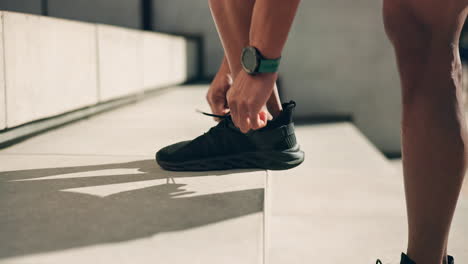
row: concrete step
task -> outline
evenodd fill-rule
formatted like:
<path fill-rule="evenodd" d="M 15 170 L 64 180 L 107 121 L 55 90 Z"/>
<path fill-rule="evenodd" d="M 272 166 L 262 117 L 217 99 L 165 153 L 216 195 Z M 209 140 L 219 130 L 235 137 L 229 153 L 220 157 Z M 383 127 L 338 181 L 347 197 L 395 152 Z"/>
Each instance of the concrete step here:
<path fill-rule="evenodd" d="M 286 171 L 239 170 L 207 173 L 169 172 L 161 170 L 153 161 L 154 151 L 168 144 L 196 137 L 215 124 L 211 119 L 193 111 L 197 109 L 209 111 L 204 99 L 207 86 L 185 86 L 171 89 L 153 98 L 87 119 L 41 135 L 0 151 L 0 263 L 181 263 L 338 263 L 375 263 L 375 257 L 391 262 L 404 250 L 406 231 L 402 176 L 351 123 L 297 126 L 297 135 L 306 155 L 306 161 L 299 167 Z M 466 237 L 467 206 L 464 199 L 455 220 L 453 238 L 449 247 L 461 264 L 468 260 L 464 248 Z"/>
<path fill-rule="evenodd" d="M 311 263 L 374 263 L 378 257 L 385 263 L 399 263 L 399 253 L 406 251 L 406 214 L 402 172 L 391 163 L 350 123 L 337 123 L 333 124 L 297 127 L 297 133 L 303 149 L 306 153 L 306 161 L 299 167 L 286 171 L 270 171 L 267 180 L 265 213 L 266 217 L 266 264 Z M 466 194 L 461 200 L 453 225 L 452 237 L 449 246 L 449 252 L 457 257 L 457 263 L 465 263 L 468 259 L 468 252 L 466 248 L 466 241 L 468 214 L 468 204 Z"/>
<path fill-rule="evenodd" d="M 196 87 L 182 87 L 145 101 L 96 116 L 35 137 L 0 152 L 0 263 L 169 263 L 263 263 L 263 197 L 266 175 L 266 171 L 235 171 L 200 173 L 179 173 L 163 171 L 154 163 L 154 152 L 165 145 L 197 136 L 215 124 L 212 119 L 195 112 L 197 108 L 208 110 L 204 100 L 206 86 Z"/>

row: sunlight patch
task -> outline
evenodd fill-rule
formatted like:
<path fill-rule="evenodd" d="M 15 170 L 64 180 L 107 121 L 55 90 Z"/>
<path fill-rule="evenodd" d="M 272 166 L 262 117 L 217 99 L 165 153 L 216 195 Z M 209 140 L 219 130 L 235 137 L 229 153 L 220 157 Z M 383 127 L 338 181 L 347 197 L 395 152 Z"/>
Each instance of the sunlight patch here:
<path fill-rule="evenodd" d="M 117 169 L 110 169 L 91 171 L 82 172 L 68 173 L 43 177 L 33 178 L 14 180 L 11 182 L 22 181 L 35 181 L 44 180 L 63 179 L 76 178 L 95 177 L 108 176 L 127 175 L 144 174 L 144 172 L 141 172 L 137 169 L 124 169 L 121 168 Z"/>

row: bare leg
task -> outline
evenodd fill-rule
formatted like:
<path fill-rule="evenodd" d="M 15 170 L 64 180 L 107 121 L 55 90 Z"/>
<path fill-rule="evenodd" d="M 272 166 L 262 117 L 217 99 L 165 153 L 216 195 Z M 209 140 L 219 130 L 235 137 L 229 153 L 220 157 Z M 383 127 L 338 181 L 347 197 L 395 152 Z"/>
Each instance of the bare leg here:
<path fill-rule="evenodd" d="M 465 173 L 466 159 L 466 129 L 460 104 L 461 92 L 461 66 L 458 50 L 458 41 L 462 25 L 466 16 L 467 0 L 384 0 L 384 19 L 388 35 L 394 45 L 402 84 L 403 98 L 402 140 L 405 189 L 408 214 L 409 235 L 408 256 L 419 264 L 440 264 L 444 262 L 450 226 Z"/>
<path fill-rule="evenodd" d="M 251 21 L 255 0 L 209 0 L 210 6 L 225 52 L 233 80 L 242 69 L 240 62 L 242 48 L 249 45 L 249 37 Z M 269 111 L 273 116 L 277 116 L 282 109 L 281 104 L 276 85 L 267 103 L 267 107 Z"/>

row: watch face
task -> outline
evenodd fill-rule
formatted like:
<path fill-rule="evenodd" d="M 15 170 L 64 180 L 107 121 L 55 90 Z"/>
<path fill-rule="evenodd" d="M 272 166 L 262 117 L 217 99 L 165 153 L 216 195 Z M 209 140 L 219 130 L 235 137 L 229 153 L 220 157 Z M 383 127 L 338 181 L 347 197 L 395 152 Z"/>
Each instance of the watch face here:
<path fill-rule="evenodd" d="M 255 48 L 253 47 L 247 47 L 243 49 L 241 60 L 244 70 L 248 73 L 254 73 L 258 66 L 258 59 Z"/>

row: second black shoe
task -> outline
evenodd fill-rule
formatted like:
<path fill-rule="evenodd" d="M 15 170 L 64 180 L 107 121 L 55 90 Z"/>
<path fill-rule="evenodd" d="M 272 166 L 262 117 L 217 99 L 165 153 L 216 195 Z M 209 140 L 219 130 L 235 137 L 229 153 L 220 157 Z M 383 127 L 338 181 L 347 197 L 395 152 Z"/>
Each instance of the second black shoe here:
<path fill-rule="evenodd" d="M 275 170 L 283 170 L 295 167 L 302 163 L 304 159 L 304 152 L 300 148 L 296 140 L 292 115 L 296 104 L 292 101 L 283 105 L 283 110 L 279 116 L 268 122 L 267 126 L 261 129 L 244 134 L 234 125 L 230 116 L 224 116 L 222 121 L 217 125 L 204 134 L 192 140 L 180 142 L 163 148 L 156 153 L 156 161 L 163 168 L 168 170 L 183 171 L 201 171 L 234 169 L 257 168 Z"/>
<path fill-rule="evenodd" d="M 401 259 L 400 264 L 417 264 L 414 261 L 409 258 L 406 254 L 402 253 L 401 255 Z M 447 264 L 454 264 L 454 258 L 452 256 L 448 255 L 447 258 Z M 376 264 L 384 264 L 379 260 L 377 260 Z"/>

